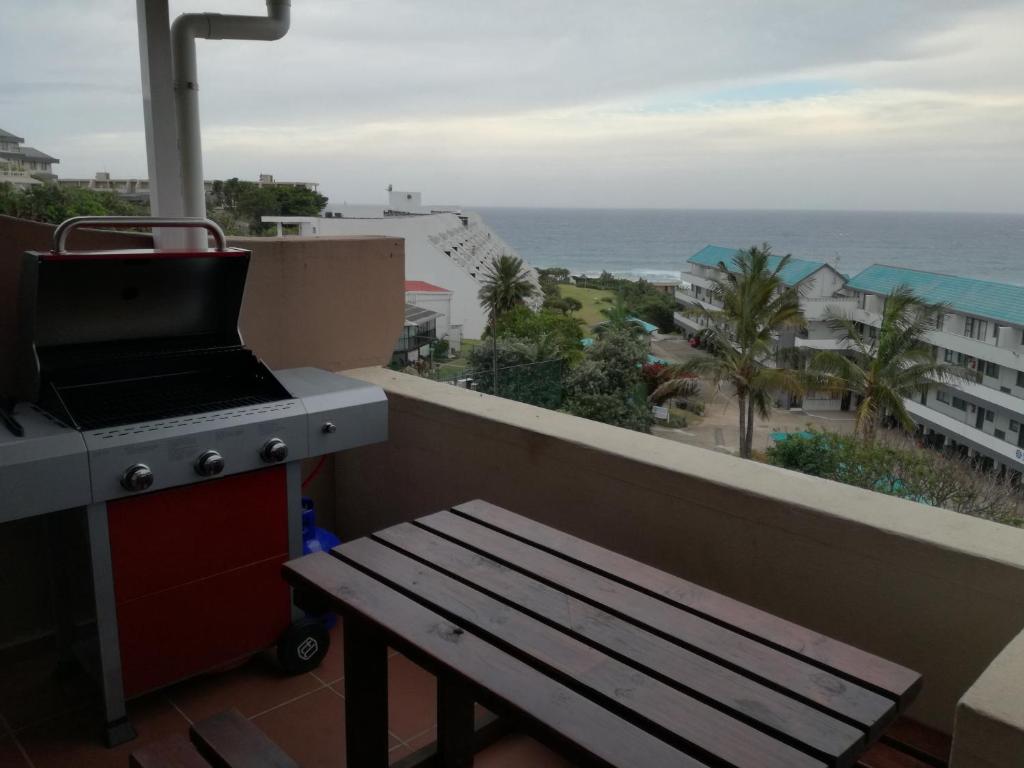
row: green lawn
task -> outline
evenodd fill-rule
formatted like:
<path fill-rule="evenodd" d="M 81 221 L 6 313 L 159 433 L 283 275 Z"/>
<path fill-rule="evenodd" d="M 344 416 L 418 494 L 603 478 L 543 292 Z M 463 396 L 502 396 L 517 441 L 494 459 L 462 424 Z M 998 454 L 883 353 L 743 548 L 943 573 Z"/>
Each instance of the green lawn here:
<path fill-rule="evenodd" d="M 481 344 L 481 340 L 467 339 L 463 339 L 461 343 L 461 349 L 458 357 L 444 362 L 438 366 L 437 378 L 452 378 L 462 373 L 469 361 L 469 357 L 473 349 L 477 346 Z"/>
<path fill-rule="evenodd" d="M 602 299 L 614 300 L 614 292 L 610 290 L 593 289 L 564 284 L 559 286 L 560 295 L 565 298 L 571 297 L 581 302 L 583 306 L 581 310 L 573 314 L 582 320 L 586 326 L 587 336 L 593 327 L 605 319 L 600 310 L 608 306 L 608 302 L 601 302 Z"/>

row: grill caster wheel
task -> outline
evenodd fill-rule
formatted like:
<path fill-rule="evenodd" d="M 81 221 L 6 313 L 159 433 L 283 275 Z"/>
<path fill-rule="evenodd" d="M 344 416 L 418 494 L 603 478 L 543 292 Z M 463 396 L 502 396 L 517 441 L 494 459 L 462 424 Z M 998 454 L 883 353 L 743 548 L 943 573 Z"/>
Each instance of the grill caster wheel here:
<path fill-rule="evenodd" d="M 289 674 L 296 675 L 308 672 L 318 667 L 327 653 L 330 643 L 330 635 L 321 621 L 314 618 L 306 617 L 295 621 L 283 632 L 277 643 L 277 658 L 282 669 Z"/>

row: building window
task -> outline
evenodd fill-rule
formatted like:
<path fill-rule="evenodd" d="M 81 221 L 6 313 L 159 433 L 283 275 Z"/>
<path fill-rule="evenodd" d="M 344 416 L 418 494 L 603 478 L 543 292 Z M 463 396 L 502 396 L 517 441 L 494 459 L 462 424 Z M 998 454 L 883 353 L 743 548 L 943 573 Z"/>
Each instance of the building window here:
<path fill-rule="evenodd" d="M 957 409 L 963 411 L 967 411 L 967 403 L 963 399 L 954 396 L 952 399 L 952 406 Z"/>
<path fill-rule="evenodd" d="M 1011 432 L 1019 432 L 1020 427 L 1020 423 L 1016 421 L 1011 419 L 1009 423 L 1009 428 Z"/>
<path fill-rule="evenodd" d="M 947 363 L 953 363 L 955 359 L 954 351 L 949 349 L 944 349 L 944 361 Z"/>
<path fill-rule="evenodd" d="M 1019 388 L 1020 387 L 1024 388 L 1024 371 L 1017 371 L 1016 384 Z"/>
<path fill-rule="evenodd" d="M 949 404 L 950 400 L 948 391 L 943 389 L 938 389 L 935 394 L 936 400 L 942 403 Z"/>
<path fill-rule="evenodd" d="M 985 415 L 985 420 L 990 422 L 994 420 L 994 412 L 991 410 L 986 410 Z"/>
<path fill-rule="evenodd" d="M 971 317 L 966 317 L 965 320 L 964 331 L 964 335 L 969 337 L 973 337 L 974 333 L 975 325 L 975 319 Z"/>
<path fill-rule="evenodd" d="M 984 364 L 984 372 L 986 376 L 997 378 L 999 377 L 999 366 L 996 364 L 991 362 L 985 361 Z"/>
<path fill-rule="evenodd" d="M 1005 439 L 1005 432 L 1002 430 L 997 429 L 995 430 L 994 431 L 994 436 L 998 439 Z"/>
<path fill-rule="evenodd" d="M 985 340 L 987 337 L 987 321 L 979 320 L 976 325 L 977 325 L 976 332 L 976 338 L 980 340 Z"/>

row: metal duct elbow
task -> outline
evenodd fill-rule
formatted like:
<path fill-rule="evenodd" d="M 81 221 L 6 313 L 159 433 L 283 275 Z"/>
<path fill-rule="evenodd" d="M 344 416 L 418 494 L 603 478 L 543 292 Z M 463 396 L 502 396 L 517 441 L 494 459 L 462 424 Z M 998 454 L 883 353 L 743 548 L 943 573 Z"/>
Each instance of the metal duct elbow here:
<path fill-rule="evenodd" d="M 207 38 L 212 39 L 264 40 L 269 41 L 280 39 L 290 30 L 290 0 L 267 0 L 267 17 L 213 14 L 206 14 L 209 23 Z"/>
<path fill-rule="evenodd" d="M 205 217 L 205 191 L 202 167 L 201 141 L 198 108 L 198 89 L 195 39 L 277 40 L 284 36 L 290 28 L 290 0 L 267 0 L 267 16 L 248 16 L 205 13 L 180 15 L 174 22 L 171 29 L 175 102 L 178 127 L 180 166 L 183 195 L 183 213 L 191 217 Z M 191 246 L 200 247 L 205 244 L 193 241 Z"/>

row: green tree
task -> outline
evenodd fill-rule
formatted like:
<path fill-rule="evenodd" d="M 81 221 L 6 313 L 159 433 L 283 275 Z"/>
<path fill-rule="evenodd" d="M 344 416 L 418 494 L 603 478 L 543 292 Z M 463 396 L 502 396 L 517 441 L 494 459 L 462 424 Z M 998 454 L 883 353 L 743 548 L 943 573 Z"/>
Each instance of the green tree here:
<path fill-rule="evenodd" d="M 209 194 L 210 215 L 231 234 L 257 234 L 268 228 L 262 222 L 262 216 L 272 215 L 291 216 L 318 216 L 328 201 L 326 197 L 312 190 L 296 186 L 262 186 L 257 183 L 232 178 L 222 181 L 214 181 Z"/>
<path fill-rule="evenodd" d="M 821 376 L 822 386 L 833 391 L 849 391 L 858 397 L 855 430 L 867 441 L 873 440 L 883 416 L 890 415 L 909 432 L 914 430 L 914 423 L 904 404 L 904 398 L 912 398 L 926 390 L 932 382 L 955 383 L 975 378 L 971 372 L 955 365 L 934 360 L 932 347 L 924 341 L 925 335 L 934 328 L 937 317 L 946 310 L 944 306 L 927 304 L 916 297 L 907 286 L 898 286 L 886 299 L 880 328 L 873 338 L 861 330 L 861 326 L 848 317 L 829 312 L 828 324 L 843 340 L 846 350 L 818 352 L 811 360 L 811 369 Z"/>
<path fill-rule="evenodd" d="M 568 297 L 563 297 L 562 300 L 566 308 L 566 314 L 571 314 L 580 311 L 583 307 L 582 301 L 570 296 Z"/>
<path fill-rule="evenodd" d="M 6 183 L 0 185 L 0 214 L 26 219 L 51 223 L 58 223 L 68 218 L 84 215 L 148 215 L 148 208 L 123 198 L 111 192 L 101 192 L 82 188 L 62 187 L 55 184 L 39 184 L 23 190 Z"/>
<path fill-rule="evenodd" d="M 482 277 L 482 286 L 477 294 L 481 304 L 487 311 L 492 321 L 505 312 L 522 305 L 536 293 L 536 288 L 529 279 L 529 272 L 522 259 L 506 254 L 494 258 L 486 267 Z"/>
<path fill-rule="evenodd" d="M 660 332 L 667 333 L 674 331 L 674 313 L 676 305 L 673 296 L 650 289 L 650 292 L 637 297 L 631 305 L 634 315 L 657 326 Z"/>
<path fill-rule="evenodd" d="M 636 334 L 637 328 L 631 317 L 631 312 L 626 302 L 623 292 L 619 291 L 607 307 L 603 307 L 600 312 L 606 319 L 596 326 L 595 332 L 599 337 L 614 332 L 630 332 Z"/>
<path fill-rule="evenodd" d="M 844 435 L 814 431 L 809 437 L 792 435 L 768 449 L 767 458 L 774 465 L 925 504 L 1024 528 L 1024 513 L 1020 498 L 1009 481 L 991 472 L 979 472 L 970 461 L 919 448 L 906 439 L 894 438 L 866 440 L 856 435 Z"/>
<path fill-rule="evenodd" d="M 582 357 L 582 331 L 577 320 L 568 316 L 547 311 L 533 312 L 527 307 L 516 307 L 500 316 L 497 329 L 499 338 L 514 338 L 527 340 L 537 345 L 538 351 L 538 359 L 548 359 L 557 357 L 572 363 Z"/>
<path fill-rule="evenodd" d="M 701 393 L 700 379 L 694 373 L 687 371 L 680 371 L 678 367 L 663 366 L 664 370 L 660 371 L 657 380 L 657 385 L 648 397 L 650 403 L 660 405 L 671 398 L 688 399 Z"/>
<path fill-rule="evenodd" d="M 647 357 L 646 347 L 630 328 L 610 329 L 595 342 L 582 361 L 566 375 L 564 410 L 578 416 L 643 432 L 649 432 L 652 419 L 646 400 L 646 389 L 641 368 Z"/>
<path fill-rule="evenodd" d="M 492 338 L 492 371 L 495 389 L 498 387 L 498 370 L 496 325 L 501 314 L 524 304 L 536 291 L 535 287 L 529 279 L 529 272 L 522 259 L 508 254 L 503 254 L 494 258 L 484 271 L 478 297 L 482 307 L 488 312 Z"/>
<path fill-rule="evenodd" d="M 468 367 L 464 374 L 475 382 L 477 391 L 498 395 L 502 397 L 547 408 L 558 408 L 562 399 L 562 370 L 565 362 L 557 357 L 549 357 L 547 352 L 535 341 L 511 336 L 495 337 L 492 350 L 476 346 L 470 354 Z M 495 377 L 493 367 L 495 359 L 500 377 Z"/>
<path fill-rule="evenodd" d="M 776 392 L 800 393 L 804 388 L 805 376 L 799 371 L 774 367 L 776 335 L 782 330 L 803 327 L 804 319 L 799 304 L 799 292 L 795 287 L 786 285 L 779 275 L 792 257 L 774 257 L 768 243 L 738 253 L 730 265 L 720 262 L 718 266 L 721 276 L 713 279 L 712 296 L 722 305 L 720 310 L 697 310 L 712 323 L 705 335 L 715 355 L 698 357 L 681 366 L 673 366 L 673 372 L 693 372 L 710 379 L 719 387 L 726 385 L 733 390 L 739 407 L 740 457 L 749 458 L 752 450 L 755 413 L 765 420 L 770 416 Z"/>

